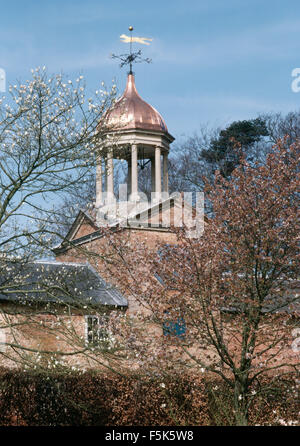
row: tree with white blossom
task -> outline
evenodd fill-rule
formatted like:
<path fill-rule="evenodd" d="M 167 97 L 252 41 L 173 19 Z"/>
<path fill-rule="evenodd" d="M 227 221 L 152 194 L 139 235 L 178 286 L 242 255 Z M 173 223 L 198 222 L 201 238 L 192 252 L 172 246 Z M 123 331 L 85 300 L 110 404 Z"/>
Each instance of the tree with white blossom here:
<path fill-rule="evenodd" d="M 62 198 L 76 185 L 85 183 L 87 174 L 95 164 L 95 149 L 101 136 L 98 124 L 102 115 L 115 100 L 116 86 L 112 87 L 111 91 L 98 90 L 93 98 L 86 98 L 84 80 L 82 74 L 74 82 L 60 74 L 49 77 L 45 68 L 32 69 L 32 80 L 9 86 L 9 96 L 0 98 L 0 142 L 1 146 L 0 165 L 0 244 L 1 256 L 20 255 L 35 256 L 34 247 L 40 250 L 49 247 L 49 238 L 53 237 L 49 223 L 55 220 L 55 210 Z"/>
<path fill-rule="evenodd" d="M 9 272 L 13 264 L 22 272 L 26 265 L 37 259 L 52 256 L 53 243 L 65 235 L 57 230 L 56 222 L 61 218 L 61 205 L 76 185 L 76 190 L 84 190 L 88 175 L 95 167 L 98 157 L 102 156 L 100 141 L 106 129 L 104 125 L 98 126 L 107 109 L 114 105 L 116 94 L 116 86 L 114 82 L 108 91 L 103 82 L 91 98 L 87 97 L 85 82 L 82 74 L 73 80 L 61 74 L 49 75 L 45 67 L 32 70 L 32 79 L 9 86 L 8 93 L 0 98 L 0 294 L 9 295 L 16 286 L 16 277 L 10 277 Z M 64 313 L 75 309 L 65 305 L 64 310 L 45 306 L 41 309 L 36 308 L 28 299 L 24 301 L 23 309 L 15 308 L 19 315 L 17 320 L 14 311 L 8 311 L 6 306 L 1 304 L 1 331 L 10 332 L 10 343 L 19 364 L 29 363 L 38 367 L 39 348 L 21 343 L 13 333 L 16 326 L 29 326 L 34 329 L 41 326 L 47 334 L 68 338 L 72 330 L 69 324 L 71 319 L 66 320 Z M 73 348 L 69 349 L 68 355 L 90 350 L 84 345 L 84 340 L 76 335 L 76 341 L 72 341 Z M 63 295 L 69 295 L 70 280 L 66 280 L 66 284 L 59 283 L 59 276 L 57 282 Z M 24 294 L 28 285 L 28 277 L 20 278 L 17 286 Z M 57 358 L 57 353 L 62 358 L 66 352 L 54 348 L 46 353 L 50 357 Z M 48 288 L 41 278 L 41 283 L 33 285 L 38 289 Z M 78 301 L 76 311 L 84 314 L 86 311 Z M 49 315 L 44 317 L 35 317 L 39 313 Z M 50 297 L 53 290 L 48 290 Z"/>

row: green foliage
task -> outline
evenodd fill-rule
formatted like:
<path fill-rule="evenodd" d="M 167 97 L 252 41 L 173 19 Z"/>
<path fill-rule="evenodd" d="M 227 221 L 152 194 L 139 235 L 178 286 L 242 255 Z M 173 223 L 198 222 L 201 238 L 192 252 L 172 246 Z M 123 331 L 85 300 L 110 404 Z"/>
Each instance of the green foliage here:
<path fill-rule="evenodd" d="M 235 121 L 225 129 L 220 131 L 218 138 L 212 140 L 208 149 L 203 149 L 201 155 L 209 164 L 215 164 L 217 169 L 219 168 L 224 177 L 229 177 L 234 169 L 238 166 L 242 153 L 248 153 L 251 147 L 263 137 L 268 135 L 268 132 L 265 121 L 261 118 L 256 118 L 256 119 L 240 121 Z"/>

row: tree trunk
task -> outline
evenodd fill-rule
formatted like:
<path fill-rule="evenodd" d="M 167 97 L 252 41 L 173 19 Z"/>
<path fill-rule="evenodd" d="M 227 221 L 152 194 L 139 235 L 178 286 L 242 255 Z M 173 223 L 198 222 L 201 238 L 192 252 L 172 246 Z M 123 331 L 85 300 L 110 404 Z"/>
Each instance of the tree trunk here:
<path fill-rule="evenodd" d="M 236 424 L 238 426 L 247 426 L 248 424 L 248 405 L 247 390 L 247 386 L 245 382 L 236 381 L 235 385 L 234 396 L 234 405 Z"/>

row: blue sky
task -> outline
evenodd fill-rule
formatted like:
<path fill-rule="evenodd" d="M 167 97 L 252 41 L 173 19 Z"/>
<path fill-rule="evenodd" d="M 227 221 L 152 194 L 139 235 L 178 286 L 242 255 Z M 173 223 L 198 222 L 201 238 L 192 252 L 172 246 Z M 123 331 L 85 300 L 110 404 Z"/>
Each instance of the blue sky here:
<path fill-rule="evenodd" d="M 258 113 L 273 111 L 287 112 L 299 108 L 300 93 L 294 93 L 291 88 L 291 70 L 300 66 L 300 0 L 188 0 L 184 1 L 172 0 L 130 1 L 86 0 L 0 1 L 0 68 L 6 69 L 7 83 L 13 83 L 15 79 L 25 80 L 29 78 L 31 68 L 46 65 L 51 73 L 62 71 L 71 76 L 80 72 L 85 76 L 88 89 L 96 90 L 102 80 L 109 86 L 113 77 L 117 80 L 118 91 L 123 92 L 127 69 L 120 70 L 117 62 L 108 56 L 112 53 L 125 53 L 128 45 L 120 42 L 119 36 L 123 33 L 128 34 L 128 25 L 135 26 L 135 35 L 154 38 L 151 46 L 137 45 L 143 50 L 144 56 L 152 58 L 153 64 L 138 65 L 134 68 L 138 93 L 162 114 L 171 133 L 177 138 L 190 135 L 202 125 L 223 126 L 234 120 L 256 117 Z"/>

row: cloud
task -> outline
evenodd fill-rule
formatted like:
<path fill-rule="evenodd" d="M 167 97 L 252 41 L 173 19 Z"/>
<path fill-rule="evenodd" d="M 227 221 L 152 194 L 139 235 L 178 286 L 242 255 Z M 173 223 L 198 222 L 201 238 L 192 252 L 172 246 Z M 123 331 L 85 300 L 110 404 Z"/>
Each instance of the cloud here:
<path fill-rule="evenodd" d="M 218 37 L 204 42 L 198 41 L 189 41 L 183 42 L 175 39 L 171 44 L 167 44 L 158 38 L 154 38 L 152 49 L 152 56 L 156 61 L 168 64 L 178 64 L 186 66 L 194 66 L 201 63 L 203 67 L 224 66 L 232 64 L 236 61 L 253 60 L 281 60 L 295 57 L 295 54 L 299 54 L 300 47 L 300 43 L 298 35 L 300 27 L 300 20 L 292 20 L 243 30 L 234 30 L 230 34 L 220 33 Z"/>
<path fill-rule="evenodd" d="M 99 68 L 113 64 L 113 62 L 110 57 L 111 47 L 107 45 L 106 46 L 94 44 L 88 45 L 84 52 L 75 45 L 74 48 L 62 47 L 55 45 L 42 46 L 38 44 L 34 35 L 21 31 L 10 31 L 0 30 L 0 55 L 1 53 L 0 67 L 8 72 L 18 72 L 21 70 L 28 70 L 37 66 L 46 65 L 50 71 L 73 71 L 84 70 L 92 68 Z"/>

